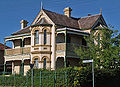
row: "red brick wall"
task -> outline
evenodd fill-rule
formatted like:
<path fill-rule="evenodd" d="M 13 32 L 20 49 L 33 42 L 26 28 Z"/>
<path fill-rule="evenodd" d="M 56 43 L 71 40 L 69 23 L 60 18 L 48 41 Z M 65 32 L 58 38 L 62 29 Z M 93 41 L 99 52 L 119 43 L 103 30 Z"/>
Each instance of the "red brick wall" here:
<path fill-rule="evenodd" d="M 4 64 L 4 50 L 0 50 L 0 64 Z"/>

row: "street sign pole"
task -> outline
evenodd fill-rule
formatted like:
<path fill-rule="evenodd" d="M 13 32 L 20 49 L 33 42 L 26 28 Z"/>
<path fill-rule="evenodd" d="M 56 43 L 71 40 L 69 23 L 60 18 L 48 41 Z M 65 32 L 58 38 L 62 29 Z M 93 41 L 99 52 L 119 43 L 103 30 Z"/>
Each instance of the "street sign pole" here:
<path fill-rule="evenodd" d="M 94 63 L 92 61 L 92 70 L 93 82 L 93 87 L 94 87 Z"/>
<path fill-rule="evenodd" d="M 83 60 L 83 63 L 92 63 L 92 74 L 93 86 L 94 87 L 94 64 L 93 59 L 91 60 Z"/>
<path fill-rule="evenodd" d="M 33 68 L 34 64 L 30 64 L 31 72 L 31 87 L 33 87 Z"/>

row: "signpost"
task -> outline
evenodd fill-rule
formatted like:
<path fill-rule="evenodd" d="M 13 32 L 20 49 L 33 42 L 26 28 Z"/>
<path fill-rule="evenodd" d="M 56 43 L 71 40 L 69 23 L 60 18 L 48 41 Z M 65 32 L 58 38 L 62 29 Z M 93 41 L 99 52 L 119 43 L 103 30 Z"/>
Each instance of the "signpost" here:
<path fill-rule="evenodd" d="M 31 72 L 31 87 L 33 87 L 33 68 L 34 64 L 30 64 Z"/>
<path fill-rule="evenodd" d="M 83 63 L 92 63 L 92 70 L 93 82 L 93 87 L 94 87 L 94 66 L 93 59 L 91 60 L 83 60 Z"/>

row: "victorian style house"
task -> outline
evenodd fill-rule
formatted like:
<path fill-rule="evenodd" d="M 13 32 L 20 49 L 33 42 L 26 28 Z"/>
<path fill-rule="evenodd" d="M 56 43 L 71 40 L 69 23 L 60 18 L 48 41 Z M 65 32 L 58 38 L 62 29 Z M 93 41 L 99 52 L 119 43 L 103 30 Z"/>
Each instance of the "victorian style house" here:
<path fill-rule="evenodd" d="M 74 46 L 80 47 L 78 46 L 87 47 L 87 43 L 84 38 L 84 36 L 89 36 L 91 31 L 95 29 L 96 27 L 100 26 L 102 27 L 107 26 L 103 17 L 101 13 L 99 14 L 93 15 L 89 15 L 85 17 L 76 18 L 72 17 L 71 18 L 71 13 L 72 9 L 69 7 L 68 7 L 64 9 L 64 15 L 60 14 L 41 8 L 41 10 L 30 26 L 27 26 L 27 23 L 29 23 L 25 20 L 20 21 L 21 25 L 21 29 L 16 32 L 5 38 L 5 42 L 10 41 L 14 42 L 13 43 L 13 48 L 11 49 L 6 49 L 5 52 L 5 64 L 7 61 L 11 61 L 12 65 L 12 73 L 20 73 L 20 71 L 24 71 L 25 74 L 30 68 L 30 64 L 34 64 L 34 68 L 44 68 L 52 70 L 55 70 L 55 68 L 60 68 L 66 66 L 79 66 L 80 57 L 74 52 Z"/>

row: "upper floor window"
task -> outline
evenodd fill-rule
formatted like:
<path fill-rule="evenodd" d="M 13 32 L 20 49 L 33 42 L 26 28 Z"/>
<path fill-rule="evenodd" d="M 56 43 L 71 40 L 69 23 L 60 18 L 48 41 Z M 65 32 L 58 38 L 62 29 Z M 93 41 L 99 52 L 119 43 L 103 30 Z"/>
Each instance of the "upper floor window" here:
<path fill-rule="evenodd" d="M 47 42 L 47 30 L 45 28 L 44 33 L 44 44 L 48 43 Z"/>
<path fill-rule="evenodd" d="M 39 30 L 35 30 L 35 39 L 34 37 L 35 41 L 35 44 L 39 44 Z"/>

